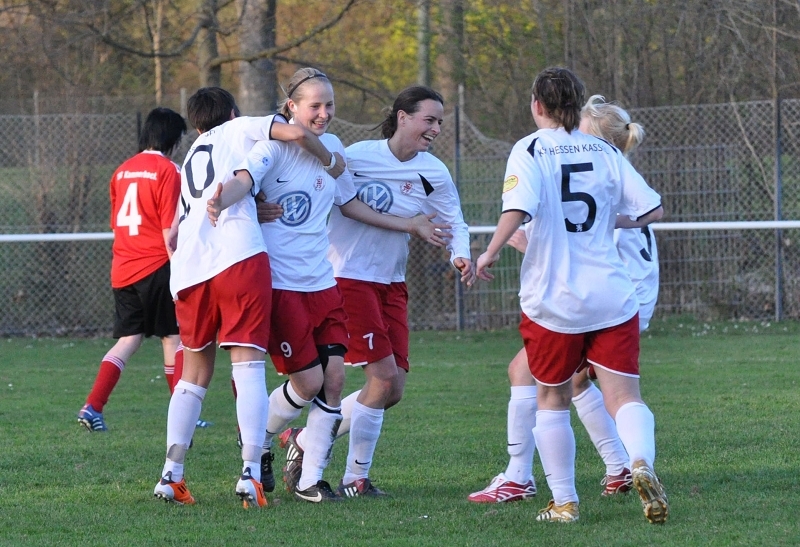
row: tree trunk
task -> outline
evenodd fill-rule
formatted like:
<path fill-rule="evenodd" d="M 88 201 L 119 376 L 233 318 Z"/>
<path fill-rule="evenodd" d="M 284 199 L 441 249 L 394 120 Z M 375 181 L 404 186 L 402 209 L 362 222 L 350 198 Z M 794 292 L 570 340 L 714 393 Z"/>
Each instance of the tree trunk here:
<path fill-rule="evenodd" d="M 430 44 L 431 40 L 430 23 L 430 0 L 418 0 L 418 29 L 417 33 L 418 41 L 418 53 L 417 57 L 418 61 L 418 84 L 428 86 L 430 85 Z"/>
<path fill-rule="evenodd" d="M 274 62 L 269 59 L 261 59 L 251 62 L 238 62 L 240 76 L 238 102 L 242 114 L 247 115 L 265 114 L 276 110 L 278 95 L 277 75 Z M 243 10 L 241 28 L 239 32 L 240 52 L 245 53 L 253 53 L 271 48 L 276 45 L 276 18 L 277 0 L 240 0 L 239 4 Z"/>
<path fill-rule="evenodd" d="M 199 77 L 199 82 L 201 87 L 207 87 L 212 86 L 216 87 L 221 86 L 221 70 L 220 66 L 210 67 L 209 62 L 218 56 L 216 18 L 218 8 L 216 0 L 199 0 L 200 4 L 199 15 L 202 19 L 202 29 L 198 36 L 198 48 L 197 53 L 198 57 Z"/>

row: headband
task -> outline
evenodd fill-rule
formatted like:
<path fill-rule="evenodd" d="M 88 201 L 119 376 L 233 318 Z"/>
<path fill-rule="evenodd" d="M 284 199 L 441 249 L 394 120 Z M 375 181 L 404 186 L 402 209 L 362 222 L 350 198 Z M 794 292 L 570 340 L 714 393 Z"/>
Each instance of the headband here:
<path fill-rule="evenodd" d="M 295 92 L 298 87 L 307 81 L 314 78 L 323 78 L 328 79 L 326 75 L 320 72 L 306 77 L 302 79 L 293 87 L 287 92 L 287 98 L 291 98 L 292 94 Z"/>

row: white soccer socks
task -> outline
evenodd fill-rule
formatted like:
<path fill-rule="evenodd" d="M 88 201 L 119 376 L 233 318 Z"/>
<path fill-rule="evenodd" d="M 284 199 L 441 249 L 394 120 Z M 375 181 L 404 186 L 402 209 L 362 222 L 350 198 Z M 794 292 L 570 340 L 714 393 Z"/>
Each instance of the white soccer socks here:
<path fill-rule="evenodd" d="M 575 485 L 575 462 L 576 444 L 574 434 L 570 422 L 570 414 L 569 410 L 560 411 L 538 410 L 536 414 L 536 426 L 533 433 L 548 485 L 556 505 L 562 505 L 569 502 L 578 502 L 578 498 Z"/>
<path fill-rule="evenodd" d="M 373 409 L 355 401 L 352 405 L 351 424 L 348 453 L 345 472 L 342 480 L 343 484 L 349 484 L 360 478 L 367 478 L 379 436 L 381 431 L 385 409 Z"/>
<path fill-rule="evenodd" d="M 589 388 L 572 400 L 581 421 L 588 433 L 599 454 L 606 466 L 606 475 L 613 476 L 621 474 L 624 468 L 628 466 L 628 456 L 617 432 L 617 427 L 613 419 L 608 413 L 605 407 L 602 393 L 593 383 Z"/>
<path fill-rule="evenodd" d="M 507 447 L 510 458 L 508 466 L 504 474 L 508 480 L 521 484 L 533 479 L 532 472 L 533 461 L 536 445 L 532 429 L 536 426 L 536 413 L 537 409 L 536 386 L 512 386 L 508 408 L 507 425 Z"/>
<path fill-rule="evenodd" d="M 342 412 L 342 420 L 337 431 L 336 436 L 337 439 L 349 433 L 351 429 L 351 423 L 353 406 L 361 392 L 361 389 L 352 393 L 343 399 L 341 404 Z"/>
<path fill-rule="evenodd" d="M 317 399 L 315 399 L 309 410 L 306 428 L 302 431 L 302 445 L 304 449 L 301 477 L 296 488 L 301 491 L 316 485 L 318 481 L 322 479 L 323 472 L 330 460 L 334 439 L 342 418 L 341 407 L 331 407 Z"/>
<path fill-rule="evenodd" d="M 300 416 L 303 408 L 311 404 L 311 400 L 305 400 L 298 395 L 292 386 L 290 381 L 288 380 L 276 388 L 269 396 L 269 411 L 267 416 L 266 433 L 263 448 L 265 450 L 271 447 L 274 436 L 282 432 L 290 422 Z"/>
<path fill-rule="evenodd" d="M 169 406 L 167 424 L 167 457 L 162 473 L 162 477 L 171 472 L 173 481 L 178 482 L 183 478 L 185 454 L 191 442 L 195 428 L 201 412 L 202 402 L 206 393 L 206 389 L 180 379 L 176 385 Z"/>
<path fill-rule="evenodd" d="M 269 407 L 269 399 L 267 394 L 265 372 L 265 361 L 232 362 L 232 375 L 237 394 L 236 402 L 237 416 L 242 443 L 242 449 L 243 469 L 249 467 L 252 478 L 259 482 L 261 481 L 260 464 L 262 447 L 264 443 Z"/>
<path fill-rule="evenodd" d="M 654 416 L 650 410 L 645 404 L 637 402 L 625 403 L 617 412 L 616 417 L 617 429 L 621 440 L 629 456 L 631 462 L 638 460 L 644 460 L 649 466 L 653 467 L 656 453 L 654 431 L 655 425 Z"/>

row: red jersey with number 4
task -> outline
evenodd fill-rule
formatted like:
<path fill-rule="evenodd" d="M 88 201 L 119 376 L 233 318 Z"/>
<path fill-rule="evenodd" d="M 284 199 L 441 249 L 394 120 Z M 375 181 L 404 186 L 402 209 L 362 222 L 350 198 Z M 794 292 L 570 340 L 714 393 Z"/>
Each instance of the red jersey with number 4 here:
<path fill-rule="evenodd" d="M 128 286 L 146 277 L 169 261 L 162 230 L 170 228 L 175 215 L 180 194 L 180 171 L 178 166 L 158 151 L 144 151 L 124 162 L 115 172 L 110 182 L 111 224 L 114 234 L 111 280 L 112 287 L 117 288 Z"/>

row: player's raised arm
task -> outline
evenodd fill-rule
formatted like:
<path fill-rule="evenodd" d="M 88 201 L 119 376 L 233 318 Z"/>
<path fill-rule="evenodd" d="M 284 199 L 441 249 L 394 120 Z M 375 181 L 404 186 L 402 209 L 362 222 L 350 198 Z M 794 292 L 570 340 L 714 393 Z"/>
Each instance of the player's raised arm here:
<path fill-rule="evenodd" d="M 615 228 L 641 228 L 659 220 L 663 217 L 664 212 L 663 208 L 660 204 L 657 208 L 641 216 L 634 220 L 625 215 L 617 215 L 615 222 Z"/>
<path fill-rule="evenodd" d="M 292 124 L 274 123 L 271 128 L 270 135 L 272 139 L 288 142 L 293 142 L 300 146 L 318 159 L 332 178 L 338 178 L 344 171 L 346 167 L 345 161 L 340 154 L 330 152 L 322 143 L 316 135 L 306 128 L 296 124 Z"/>
<path fill-rule="evenodd" d="M 222 211 L 226 209 L 246 196 L 253 185 L 253 180 L 248 171 L 244 170 L 239 170 L 233 178 L 224 183 L 219 184 L 213 197 L 207 203 L 207 209 L 209 220 L 214 227 Z"/>

